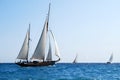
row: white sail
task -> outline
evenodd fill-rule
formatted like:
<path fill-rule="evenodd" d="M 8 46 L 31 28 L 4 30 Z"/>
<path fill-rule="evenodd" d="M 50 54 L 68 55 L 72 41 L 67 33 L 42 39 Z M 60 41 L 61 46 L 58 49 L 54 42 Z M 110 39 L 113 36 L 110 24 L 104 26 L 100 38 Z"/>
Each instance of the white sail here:
<path fill-rule="evenodd" d="M 77 63 L 77 59 L 78 55 L 76 53 L 76 56 L 73 62 L 73 63 Z"/>
<path fill-rule="evenodd" d="M 18 56 L 17 55 L 17 59 L 20 59 L 27 60 L 28 58 L 29 45 L 30 35 L 30 26 L 29 24 L 29 28 L 26 34 L 26 36 L 21 49 Z"/>
<path fill-rule="evenodd" d="M 48 19 L 46 19 L 43 30 L 42 29 L 42 33 L 36 48 L 33 55 L 31 59 L 35 59 L 44 60 L 45 55 L 46 41 L 48 28 Z"/>
<path fill-rule="evenodd" d="M 50 31 L 54 40 L 55 46 L 55 55 L 60 58 L 60 54 L 57 42 L 51 30 Z"/>
<path fill-rule="evenodd" d="M 113 59 L 113 54 L 111 54 L 111 55 L 108 62 L 110 62 L 111 63 Z"/>
<path fill-rule="evenodd" d="M 46 60 L 48 61 L 52 61 L 52 51 L 51 44 L 50 35 L 49 38 L 49 49 L 48 54 Z"/>

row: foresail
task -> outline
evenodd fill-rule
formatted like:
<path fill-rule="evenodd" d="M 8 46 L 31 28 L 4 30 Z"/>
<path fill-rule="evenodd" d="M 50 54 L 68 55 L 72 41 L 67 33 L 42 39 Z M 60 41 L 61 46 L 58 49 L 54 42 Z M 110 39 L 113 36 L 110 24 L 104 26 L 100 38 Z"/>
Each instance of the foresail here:
<path fill-rule="evenodd" d="M 21 49 L 18 56 L 17 56 L 17 59 L 24 59 L 24 60 L 27 60 L 28 59 L 28 51 L 29 51 L 30 27 L 29 28 L 27 32 L 26 36 Z M 30 26 L 30 25 L 29 25 Z"/>
<path fill-rule="evenodd" d="M 45 54 L 46 42 L 47 34 L 48 28 L 47 30 L 48 26 L 48 24 L 47 26 L 48 22 L 47 19 L 46 19 L 43 30 L 42 29 L 42 33 L 36 48 L 33 55 L 31 59 L 35 59 L 44 60 Z"/>
<path fill-rule="evenodd" d="M 48 54 L 46 60 L 48 61 L 52 61 L 52 51 L 51 44 L 50 35 L 49 38 L 49 49 Z"/>
<path fill-rule="evenodd" d="M 53 31 L 50 31 L 54 40 L 55 46 L 55 52 L 56 56 L 60 58 L 60 54 L 57 42 L 52 32 Z"/>

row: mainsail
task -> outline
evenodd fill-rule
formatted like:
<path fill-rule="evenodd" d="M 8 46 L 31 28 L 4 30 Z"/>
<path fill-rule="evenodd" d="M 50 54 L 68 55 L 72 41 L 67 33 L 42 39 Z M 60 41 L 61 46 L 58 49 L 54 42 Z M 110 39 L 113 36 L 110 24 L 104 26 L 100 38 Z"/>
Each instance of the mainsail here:
<path fill-rule="evenodd" d="M 43 60 L 44 62 L 45 56 L 46 42 L 48 30 L 49 17 L 50 11 L 50 5 L 49 3 L 49 8 L 48 15 L 45 21 L 44 27 L 42 31 L 42 33 L 36 48 L 33 55 L 31 59 L 36 59 Z"/>
<path fill-rule="evenodd" d="M 48 19 L 46 19 L 43 30 L 42 29 L 42 33 L 36 48 L 33 55 L 31 59 L 35 59 L 44 60 L 45 54 L 46 43 L 47 33 L 47 29 L 48 27 L 47 22 L 48 24 L 47 20 Z"/>
<path fill-rule="evenodd" d="M 30 25 L 29 23 L 29 28 L 26 34 L 23 44 L 18 56 L 17 55 L 17 59 L 29 60 L 28 59 L 29 47 L 30 34 Z"/>

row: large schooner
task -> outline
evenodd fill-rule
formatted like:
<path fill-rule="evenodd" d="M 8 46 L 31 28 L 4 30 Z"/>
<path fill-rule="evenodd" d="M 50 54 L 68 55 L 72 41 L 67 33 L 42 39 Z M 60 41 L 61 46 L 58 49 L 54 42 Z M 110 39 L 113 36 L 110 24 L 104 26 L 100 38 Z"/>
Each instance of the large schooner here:
<path fill-rule="evenodd" d="M 30 59 L 28 59 L 29 50 L 30 34 L 30 25 L 29 23 L 29 28 L 26 34 L 26 36 L 21 49 L 18 56 L 17 57 L 16 62 L 14 62 L 18 65 L 27 67 L 28 66 L 45 66 L 54 65 L 56 61 L 57 62 L 60 61 L 60 54 L 58 46 L 54 35 L 51 30 L 47 29 L 50 27 L 48 27 L 49 25 L 49 21 L 50 9 L 50 5 L 49 3 L 49 8 L 47 17 L 46 18 L 42 32 L 36 48 L 34 52 L 34 53 Z M 53 47 L 51 45 L 50 35 L 51 35 L 53 39 L 52 39 L 54 43 L 54 45 L 55 55 L 59 58 L 56 60 L 52 60 L 52 52 L 53 54 L 52 49 Z M 45 59 L 46 50 L 47 44 L 46 46 L 47 40 L 49 37 L 49 47 L 47 56 Z"/>

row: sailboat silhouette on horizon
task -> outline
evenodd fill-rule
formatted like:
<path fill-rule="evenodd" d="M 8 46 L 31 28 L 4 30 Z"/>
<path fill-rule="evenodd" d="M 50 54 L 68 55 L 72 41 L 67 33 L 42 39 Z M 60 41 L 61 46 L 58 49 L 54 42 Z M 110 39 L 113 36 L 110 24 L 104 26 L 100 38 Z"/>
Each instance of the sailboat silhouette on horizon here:
<path fill-rule="evenodd" d="M 75 58 L 73 62 L 73 63 L 77 63 L 78 54 L 76 54 Z"/>
<path fill-rule="evenodd" d="M 111 64 L 111 63 L 113 60 L 113 53 L 112 53 L 108 61 L 107 60 L 107 64 Z"/>

